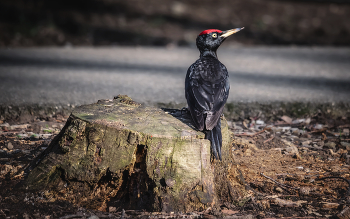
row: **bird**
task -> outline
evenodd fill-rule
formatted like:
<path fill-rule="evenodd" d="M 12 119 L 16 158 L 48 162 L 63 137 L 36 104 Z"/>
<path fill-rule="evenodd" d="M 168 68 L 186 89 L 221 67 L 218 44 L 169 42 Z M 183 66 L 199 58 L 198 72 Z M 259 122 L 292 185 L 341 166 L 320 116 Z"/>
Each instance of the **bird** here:
<path fill-rule="evenodd" d="M 211 143 L 211 151 L 215 159 L 222 159 L 221 149 L 222 145 L 221 123 L 220 119 L 226 102 L 228 98 L 230 86 L 228 77 L 229 77 L 227 69 L 218 59 L 217 54 L 217 50 L 222 43 L 231 35 L 238 32 L 245 27 L 223 31 L 216 29 L 208 29 L 201 32 L 196 39 L 196 45 L 200 53 L 200 57 L 188 69 L 185 80 L 185 95 L 188 107 L 193 123 L 194 127 L 205 134 L 205 139 L 208 139 Z"/>

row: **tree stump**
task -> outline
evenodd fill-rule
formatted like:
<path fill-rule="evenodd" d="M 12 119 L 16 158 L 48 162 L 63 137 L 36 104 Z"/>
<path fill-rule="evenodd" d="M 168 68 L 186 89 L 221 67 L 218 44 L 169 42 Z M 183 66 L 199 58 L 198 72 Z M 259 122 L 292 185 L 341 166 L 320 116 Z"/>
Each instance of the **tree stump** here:
<path fill-rule="evenodd" d="M 173 211 L 178 212 L 201 211 L 226 202 L 233 203 L 238 201 L 246 194 L 243 179 L 232 159 L 231 148 L 231 139 L 226 120 L 222 119 L 222 134 L 223 138 L 222 161 L 213 160 L 210 151 L 210 142 L 204 138 L 204 133 L 194 130 L 189 114 L 185 111 L 159 109 L 144 106 L 136 103 L 126 96 L 120 95 L 113 100 L 100 101 L 95 104 L 81 106 L 75 109 L 70 116 L 65 126 L 41 155 L 36 158 L 29 168 L 29 174 L 25 182 L 27 189 L 41 190 L 50 201 L 63 200 L 83 206 L 100 210 L 106 210 L 110 207 L 116 207 L 116 210 L 127 209 L 169 212 Z"/>

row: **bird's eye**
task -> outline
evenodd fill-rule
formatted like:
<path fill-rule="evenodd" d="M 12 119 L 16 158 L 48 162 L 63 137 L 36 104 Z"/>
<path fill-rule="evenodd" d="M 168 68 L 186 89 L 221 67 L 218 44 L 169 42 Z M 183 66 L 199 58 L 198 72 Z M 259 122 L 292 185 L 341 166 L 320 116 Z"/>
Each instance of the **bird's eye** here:
<path fill-rule="evenodd" d="M 213 38 L 217 38 L 217 34 L 215 33 L 213 33 L 212 36 Z"/>

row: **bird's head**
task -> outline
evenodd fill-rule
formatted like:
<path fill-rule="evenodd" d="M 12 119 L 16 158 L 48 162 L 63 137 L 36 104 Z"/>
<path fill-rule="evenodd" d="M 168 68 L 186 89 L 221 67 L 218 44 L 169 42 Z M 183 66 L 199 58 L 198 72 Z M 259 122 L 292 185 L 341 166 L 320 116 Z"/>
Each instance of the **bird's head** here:
<path fill-rule="evenodd" d="M 237 28 L 225 31 L 223 31 L 216 29 L 210 29 L 202 31 L 198 36 L 196 40 L 196 44 L 202 55 L 204 55 L 204 53 L 212 53 L 216 55 L 216 51 L 220 45 L 221 45 L 224 40 L 233 34 L 238 32 L 243 29 L 245 28 L 243 27 L 241 28 Z"/>

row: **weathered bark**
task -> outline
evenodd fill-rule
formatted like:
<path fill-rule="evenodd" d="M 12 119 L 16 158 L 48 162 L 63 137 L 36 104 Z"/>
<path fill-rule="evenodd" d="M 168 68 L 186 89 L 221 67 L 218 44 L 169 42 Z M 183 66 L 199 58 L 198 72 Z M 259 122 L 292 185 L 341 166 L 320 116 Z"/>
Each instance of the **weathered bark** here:
<path fill-rule="evenodd" d="M 177 110 L 164 110 L 142 106 L 134 102 L 128 96 L 120 96 L 112 101 L 100 101 L 96 104 L 81 106 L 74 110 L 60 134 L 52 141 L 50 145 L 35 161 L 31 166 L 26 185 L 29 189 L 36 189 L 45 190 L 46 197 L 69 201 L 76 204 L 103 210 L 110 206 L 127 209 L 143 209 L 151 211 L 185 211 L 202 210 L 224 202 L 236 202 L 245 195 L 245 191 L 242 179 L 233 161 L 231 153 L 230 136 L 226 120 L 222 120 L 223 145 L 222 150 L 223 158 L 222 162 L 211 159 L 210 142 L 204 138 L 204 134 L 194 130 L 188 113 Z"/>

